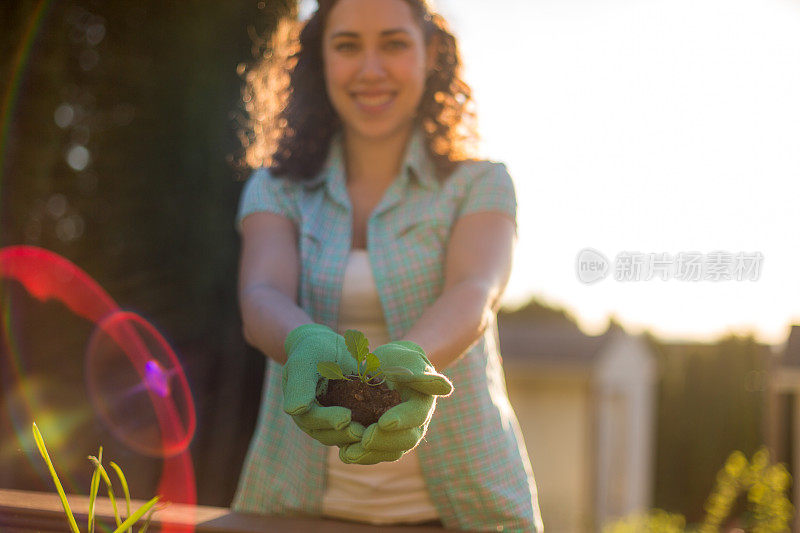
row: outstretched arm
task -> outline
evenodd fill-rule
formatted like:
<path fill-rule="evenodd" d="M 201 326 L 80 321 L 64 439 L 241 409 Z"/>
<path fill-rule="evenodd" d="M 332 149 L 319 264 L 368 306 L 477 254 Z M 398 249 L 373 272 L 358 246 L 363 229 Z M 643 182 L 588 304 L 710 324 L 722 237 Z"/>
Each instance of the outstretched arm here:
<path fill-rule="evenodd" d="M 296 231 L 291 221 L 281 215 L 265 212 L 249 214 L 242 222 L 242 246 L 239 281 L 239 297 L 245 340 L 281 365 L 286 363 L 284 342 L 289 332 L 301 325 L 314 322 L 297 304 L 299 265 Z"/>
<path fill-rule="evenodd" d="M 516 234 L 515 223 L 511 217 L 501 212 L 488 211 L 470 213 L 458 219 L 453 227 L 446 254 L 445 279 L 442 293 L 402 338 L 419 344 L 437 369 L 444 368 L 457 359 L 480 338 L 497 309 L 510 275 Z"/>

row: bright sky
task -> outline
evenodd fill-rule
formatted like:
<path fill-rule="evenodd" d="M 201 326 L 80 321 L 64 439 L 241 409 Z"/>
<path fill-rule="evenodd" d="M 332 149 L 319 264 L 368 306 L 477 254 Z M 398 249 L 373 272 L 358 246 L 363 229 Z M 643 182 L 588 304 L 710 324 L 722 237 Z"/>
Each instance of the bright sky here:
<path fill-rule="evenodd" d="M 761 341 L 777 344 L 785 341 L 790 324 L 800 322 L 800 97 L 800 2 L 787 0 L 433 0 L 459 38 L 467 79 L 475 92 L 485 157 L 506 162 L 517 186 L 519 238 L 513 275 L 506 296 L 506 304 L 520 304 L 532 295 L 573 312 L 587 333 L 602 333 L 612 312 L 634 333 L 648 328 L 665 339 L 711 340 L 727 331 L 754 332 Z M 618 281 L 613 278 L 614 257 L 621 252 L 666 253 L 693 252 L 760 252 L 763 256 L 757 281 Z M 577 254 L 588 246 L 608 256 L 612 269 L 607 278 L 590 285 L 580 282 L 576 273 Z"/>
<path fill-rule="evenodd" d="M 460 40 L 467 79 L 475 91 L 485 156 L 506 162 L 517 185 L 520 239 L 506 303 L 520 303 L 531 295 L 572 311 L 589 334 L 603 332 L 609 313 L 614 313 L 635 333 L 647 327 L 664 338 L 709 340 L 730 330 L 742 333 L 752 329 L 763 342 L 783 343 L 791 323 L 800 323 L 800 48 L 800 2 L 785 0 L 474 0 L 436 0 Z M 763 257 L 758 281 L 616 281 L 613 274 L 613 258 L 620 252 L 668 253 L 717 251 L 762 253 Z M 610 276 L 589 286 L 579 281 L 575 268 L 578 252 L 588 246 L 601 252 L 612 262 Z"/>

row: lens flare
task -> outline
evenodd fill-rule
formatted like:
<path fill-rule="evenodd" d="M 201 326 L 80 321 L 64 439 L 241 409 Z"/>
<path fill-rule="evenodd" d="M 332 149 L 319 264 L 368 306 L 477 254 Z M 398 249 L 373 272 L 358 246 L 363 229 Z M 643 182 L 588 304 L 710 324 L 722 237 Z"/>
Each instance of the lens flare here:
<path fill-rule="evenodd" d="M 75 314 L 97 324 L 88 344 L 86 362 L 87 387 L 100 417 L 114 435 L 139 452 L 163 458 L 162 473 L 157 490 L 164 500 L 176 503 L 196 504 L 196 490 L 194 472 L 188 447 L 196 427 L 195 409 L 186 378 L 176 355 L 167 342 L 149 322 L 135 313 L 122 311 L 110 296 L 85 272 L 61 256 L 41 248 L 30 246 L 12 246 L 0 249 L 0 277 L 17 281 L 33 296 L 43 302 L 52 299 L 59 301 Z M 10 353 L 16 381 L 24 382 L 18 353 Z M 193 531 L 191 526 L 163 525 L 162 531 Z M 10 308 L 3 306 L 3 323 L 7 325 Z M 13 347 L 13 339 L 6 338 L 9 347 Z M 29 409 L 32 415 L 42 415 Z"/>
<path fill-rule="evenodd" d="M 4 97 L 0 103 L 0 184 L 2 183 L 5 155 L 14 111 L 19 95 L 25 70 L 25 66 L 28 62 L 31 50 L 42 27 L 48 11 L 52 4 L 52 0 L 40 0 L 34 9 L 32 15 L 29 19 L 11 64 L 11 75 L 8 79 L 8 84 L 4 93 Z"/>
<path fill-rule="evenodd" d="M 168 396 L 170 392 L 169 375 L 156 360 L 150 360 L 145 365 L 145 383 L 148 388 L 163 398 Z"/>
<path fill-rule="evenodd" d="M 163 501 L 190 504 L 197 503 L 194 471 L 187 446 L 194 430 L 194 409 L 184 375 L 179 365 L 163 366 L 164 360 L 148 356 L 142 367 L 139 361 L 132 362 L 134 370 L 143 372 L 140 377 L 151 396 L 157 398 L 153 407 L 159 422 L 159 430 L 164 440 L 161 450 L 174 450 L 176 454 L 164 458 L 162 473 L 157 490 Z M 19 281 L 32 296 L 42 301 L 53 299 L 60 301 L 75 314 L 97 324 L 109 314 L 119 311 L 119 307 L 103 289 L 87 275 L 64 258 L 40 248 L 25 246 L 14 246 L 0 249 L 0 277 Z M 12 59 L 10 72 L 0 105 L 0 186 L 2 183 L 11 125 L 31 50 L 53 4 L 52 0 L 39 0 L 36 5 L 24 29 L 23 36 Z M 15 388 L 14 381 L 19 384 L 24 396 L 27 382 L 22 370 L 21 355 L 10 328 L 11 305 L 4 297 L 2 304 L 3 349 L 7 352 L 12 376 L 2 375 L 3 387 Z M 144 341 L 136 339 L 136 331 L 155 332 L 133 318 L 128 318 L 137 325 L 118 328 L 117 334 L 132 341 L 126 350 L 135 352 Z M 29 417 L 25 431 L 35 416 L 47 414 L 33 409 L 29 398 L 21 398 Z M 162 532 L 191 532 L 194 527 L 163 524 Z M 187 394 L 182 407 L 172 402 L 176 382 L 182 395 Z M 171 350 L 163 351 L 168 360 L 177 362 Z M 155 361 L 148 369 L 147 361 Z"/>
<path fill-rule="evenodd" d="M 154 457 L 166 457 L 176 455 L 187 448 L 196 428 L 195 411 L 187 381 L 177 358 L 167 342 L 150 323 L 135 313 L 116 310 L 99 322 L 88 344 L 85 369 L 89 394 L 96 411 L 115 436 L 131 448 L 142 454 Z"/>

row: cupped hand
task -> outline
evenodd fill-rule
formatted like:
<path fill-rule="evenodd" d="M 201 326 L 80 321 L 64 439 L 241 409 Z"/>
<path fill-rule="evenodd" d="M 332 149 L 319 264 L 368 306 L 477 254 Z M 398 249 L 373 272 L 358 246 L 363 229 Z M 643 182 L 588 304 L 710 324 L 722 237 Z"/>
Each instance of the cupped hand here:
<path fill-rule="evenodd" d="M 340 446 L 339 458 L 346 463 L 371 464 L 386 461 L 394 461 L 415 447 L 423 438 L 435 409 L 436 397 L 449 395 L 453 390 L 453 386 L 447 377 L 437 372 L 421 348 L 411 341 L 394 341 L 373 350 L 387 374 L 387 385 L 400 393 L 401 403 L 387 410 L 376 423 L 372 424 L 365 429 L 359 441 Z"/>
<path fill-rule="evenodd" d="M 356 362 L 349 354 L 343 337 L 326 326 L 318 324 L 307 324 L 294 329 L 290 332 L 285 341 L 285 348 L 288 358 L 282 370 L 283 409 L 306 434 L 326 445 L 343 446 L 361 441 L 365 429 L 361 424 L 351 421 L 351 411 L 345 407 L 333 406 L 322 406 L 316 401 L 316 397 L 321 376 L 317 369 L 317 362 L 332 362 L 338 364 L 345 375 L 356 372 Z"/>

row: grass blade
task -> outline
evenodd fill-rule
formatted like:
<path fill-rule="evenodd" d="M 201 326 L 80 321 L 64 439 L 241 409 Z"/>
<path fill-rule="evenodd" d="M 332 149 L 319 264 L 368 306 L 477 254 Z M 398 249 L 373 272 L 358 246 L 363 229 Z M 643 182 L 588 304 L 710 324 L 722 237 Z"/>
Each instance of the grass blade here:
<path fill-rule="evenodd" d="M 123 533 L 125 529 L 129 528 L 134 524 L 149 510 L 157 503 L 161 496 L 156 496 L 146 503 L 144 504 L 123 522 L 118 526 L 114 533 Z"/>
<path fill-rule="evenodd" d="M 100 462 L 94 457 L 88 458 L 94 463 L 107 487 L 109 498 L 111 502 L 114 514 L 116 524 L 119 528 L 121 521 L 119 516 L 115 498 L 112 485 L 106 471 Z"/>
<path fill-rule="evenodd" d="M 93 533 L 94 529 L 95 499 L 99 488 L 100 475 L 98 469 L 96 466 L 92 476 L 89 495 L 88 526 L 88 533 Z M 101 463 L 102 461 L 102 453 L 103 449 L 101 445 L 98 454 L 97 461 Z"/>
<path fill-rule="evenodd" d="M 65 493 L 51 461 L 42 437 L 34 421 L 32 428 L 34 437 L 40 453 L 45 461 L 52 477 L 61 501 L 71 529 L 75 533 L 80 533 L 76 521 L 67 501 Z"/>
<path fill-rule="evenodd" d="M 146 533 L 147 529 L 148 529 L 151 522 L 152 516 L 155 510 L 155 508 L 151 508 L 148 512 L 144 522 L 143 526 L 140 528 L 139 533 Z"/>
<path fill-rule="evenodd" d="M 130 495 L 128 485 L 125 477 L 121 469 L 117 464 L 112 461 L 110 465 L 116 473 L 121 483 L 123 490 L 126 502 L 126 517 L 130 516 L 131 512 L 130 507 Z M 132 529 L 128 528 L 128 533 L 132 533 Z"/>

